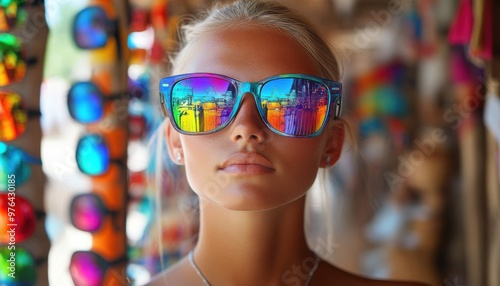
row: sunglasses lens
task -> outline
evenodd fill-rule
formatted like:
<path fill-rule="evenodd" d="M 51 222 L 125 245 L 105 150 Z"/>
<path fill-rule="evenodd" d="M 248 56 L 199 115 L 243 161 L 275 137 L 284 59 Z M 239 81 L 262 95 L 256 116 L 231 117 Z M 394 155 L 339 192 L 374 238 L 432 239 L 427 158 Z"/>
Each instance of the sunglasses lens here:
<path fill-rule="evenodd" d="M 104 110 L 103 109 L 103 99 L 102 95 L 98 89 L 96 85 L 90 82 L 81 82 L 73 85 L 68 94 L 68 108 L 71 116 L 76 120 L 83 123 L 92 123 L 97 121 L 102 118 Z"/>
<path fill-rule="evenodd" d="M 83 285 L 88 286 L 97 286 L 102 285 L 104 274 L 106 267 L 106 263 L 102 258 L 95 254 L 91 252 L 75 252 L 71 258 L 70 267 L 70 271 L 74 284 L 77 286 Z"/>
<path fill-rule="evenodd" d="M 71 205 L 71 220 L 74 226 L 79 229 L 83 231 L 93 232 L 98 230 L 101 226 L 101 224 L 103 217 L 103 207 L 102 203 L 99 198 L 93 195 L 83 195 L 75 197 Z"/>
<path fill-rule="evenodd" d="M 13 28 L 18 25 L 20 25 L 25 22 L 26 18 L 26 12 L 22 7 L 26 1 L 24 0 L 2 0 L 0 3 L 0 31 L 4 32 L 9 30 Z"/>
<path fill-rule="evenodd" d="M 2 246 L 0 249 L 0 285 L 35 285 L 36 279 L 35 261 L 34 261 L 32 256 L 25 250 L 17 246 L 15 249 L 10 249 L 6 246 Z M 15 272 L 11 270 L 14 269 L 16 274 L 14 279 L 8 275 L 13 272 Z"/>
<path fill-rule="evenodd" d="M 25 76 L 26 70 L 26 64 L 23 59 L 22 54 L 22 45 L 21 41 L 17 39 L 14 35 L 4 33 L 0 35 L 0 86 L 5 86 L 21 80 Z"/>
<path fill-rule="evenodd" d="M 78 166 L 83 173 L 90 175 L 99 175 L 103 174 L 108 170 L 110 161 L 110 155 L 109 150 L 107 145 L 102 137 L 96 134 L 89 134 L 91 135 L 86 135 L 80 139 L 77 145 L 76 152 L 76 161 Z"/>
<path fill-rule="evenodd" d="M 109 25 L 107 16 L 104 10 L 99 7 L 87 7 L 76 15 L 74 23 L 74 33 L 75 41 L 78 47 L 84 49 L 94 49 L 103 47 L 106 45 L 108 37 L 107 29 Z"/>
<path fill-rule="evenodd" d="M 22 134 L 25 130 L 26 125 L 28 117 L 23 101 L 20 95 L 16 93 L 4 91 L 0 91 L 0 140 L 3 141 L 10 141 L 15 139 Z"/>
<path fill-rule="evenodd" d="M 25 182 L 29 177 L 31 173 L 31 169 L 25 160 L 25 157 L 22 151 L 14 147 L 8 145 L 4 143 L 0 142 L 0 191 L 4 191 L 8 190 L 9 184 L 9 180 L 13 181 L 9 176 L 15 175 L 15 187 L 19 186 Z"/>
<path fill-rule="evenodd" d="M 172 88 L 172 96 L 171 100 L 173 117 L 177 127 L 183 131 L 195 133 L 200 132 L 207 132 L 215 130 L 222 126 L 228 122 L 235 103 L 236 89 L 232 83 L 224 79 L 205 77 L 195 77 L 187 79 L 181 80 L 174 84 Z"/>
<path fill-rule="evenodd" d="M 270 126 L 276 130 L 285 134 L 295 136 L 306 136 L 314 134 L 319 131 L 325 121 L 328 103 L 328 94 L 327 87 L 322 83 L 310 79 L 294 78 L 283 78 L 269 81 L 265 83 L 261 90 L 261 100 L 260 104 L 264 111 L 265 119 Z"/>
<path fill-rule="evenodd" d="M 27 200 L 18 195 L 14 197 L 9 196 L 10 193 L 0 193 L 0 242 L 6 244 L 13 240 L 17 243 L 21 242 L 31 236 L 35 229 L 36 223 L 36 216 L 33 208 Z M 13 232 L 11 225 L 15 224 L 16 226 Z"/>

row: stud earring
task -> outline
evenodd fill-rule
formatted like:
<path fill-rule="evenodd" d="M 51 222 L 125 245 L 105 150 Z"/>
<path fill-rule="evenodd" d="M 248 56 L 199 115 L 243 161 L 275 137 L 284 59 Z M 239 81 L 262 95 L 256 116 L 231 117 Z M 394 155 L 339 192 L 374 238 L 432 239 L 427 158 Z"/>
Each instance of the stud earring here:
<path fill-rule="evenodd" d="M 177 152 L 176 155 L 176 161 L 179 165 L 180 161 L 181 163 L 182 157 L 180 152 Z"/>
<path fill-rule="evenodd" d="M 326 160 L 325 158 L 326 163 L 325 161 L 326 164 L 326 167 L 330 167 L 331 159 L 330 155 L 327 155 Z"/>

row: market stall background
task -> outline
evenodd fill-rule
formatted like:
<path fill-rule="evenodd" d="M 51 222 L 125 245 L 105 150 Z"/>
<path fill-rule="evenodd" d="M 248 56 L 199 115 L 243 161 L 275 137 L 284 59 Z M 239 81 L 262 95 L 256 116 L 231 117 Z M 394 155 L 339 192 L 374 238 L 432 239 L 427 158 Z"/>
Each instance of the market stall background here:
<path fill-rule="evenodd" d="M 421 1 L 376 0 L 291 0 L 282 2 L 302 13 L 318 27 L 332 45 L 343 63 L 342 81 L 345 87 L 344 115 L 356 128 L 357 146 L 346 146 L 341 160 L 335 168 L 335 235 L 316 245 L 335 254 L 333 263 L 344 269 L 371 277 L 418 280 L 435 285 L 499 285 L 500 251 L 500 97 L 497 90 L 500 74 L 498 28 L 499 3 L 491 0 Z M 18 238 L 18 245 L 27 250 L 25 280 L 35 285 L 141 285 L 183 255 L 190 246 L 184 242 L 196 231 L 185 222 L 197 220 L 191 205 L 175 206 L 172 189 L 163 188 L 164 205 L 155 205 L 155 194 L 148 182 L 153 175 L 148 166 L 148 156 L 152 151 L 147 145 L 155 129 L 163 118 L 158 107 L 157 80 L 168 73 L 168 53 L 175 48 L 178 25 L 184 17 L 195 14 L 214 1 L 203 0 L 87 1 L 46 0 L 44 10 L 40 1 L 10 1 L 21 4 L 19 11 L 26 11 L 26 23 L 8 26 L 2 33 L 10 33 L 22 40 L 25 51 L 17 54 L 26 64 L 26 77 L 0 86 L 2 96 L 13 90 L 23 99 L 26 112 L 25 129 L 13 138 L 0 138 L 1 183 L 12 170 L 21 175 L 29 164 L 31 173 L 16 190 L 17 198 L 25 197 L 33 207 L 31 228 L 36 229 L 27 239 Z M 12 106 L 7 103 L 20 98 L 9 95 L 2 99 L 2 135 L 7 134 Z M 8 154 L 16 154 L 19 165 L 14 166 Z M 28 63 L 33 56 L 39 60 L 33 65 Z M 9 281 L 6 271 L 0 281 Z M 22 152 L 3 151 L 13 147 Z M 8 259 L 9 251 L 0 253 Z"/>

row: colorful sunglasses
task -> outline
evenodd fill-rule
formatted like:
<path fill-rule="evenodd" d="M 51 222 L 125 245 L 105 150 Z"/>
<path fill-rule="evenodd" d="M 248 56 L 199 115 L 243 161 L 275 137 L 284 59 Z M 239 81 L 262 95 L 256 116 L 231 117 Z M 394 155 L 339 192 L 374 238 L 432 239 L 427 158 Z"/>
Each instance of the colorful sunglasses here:
<path fill-rule="evenodd" d="M 76 149 L 76 163 L 81 172 L 91 176 L 98 176 L 107 173 L 111 164 L 115 164 L 124 165 L 122 161 L 112 159 L 109 148 L 104 138 L 98 134 L 93 133 L 82 136 L 78 141 Z"/>
<path fill-rule="evenodd" d="M 46 214 L 43 212 L 35 211 L 30 202 L 14 192 L 0 193 L 0 243 L 6 244 L 12 241 L 19 243 L 25 240 L 31 236 L 35 230 L 37 221 L 37 219 L 44 218 Z"/>
<path fill-rule="evenodd" d="M 118 25 L 117 20 L 110 20 L 102 7 L 94 6 L 85 8 L 76 14 L 73 23 L 73 34 L 74 40 L 77 46 L 82 49 L 96 49 L 105 47 L 107 45 L 109 37 L 114 37 L 117 42 L 119 41 Z M 116 43 L 118 58 L 120 59 L 122 53 L 119 42 Z"/>
<path fill-rule="evenodd" d="M 41 165 L 42 163 L 41 159 L 31 156 L 21 149 L 7 144 L 3 142 L 0 142 L 0 191 L 7 191 L 15 182 L 15 187 L 18 187 L 27 181 L 31 174 L 31 169 L 29 164 Z"/>
<path fill-rule="evenodd" d="M 341 109 L 341 95 L 342 87 L 341 83 L 313 76 L 298 74 L 287 74 L 270 77 L 257 82 L 242 82 L 223 75 L 204 73 L 192 73 L 167 77 L 160 80 L 159 88 L 160 92 L 160 99 L 165 115 L 169 117 L 175 129 L 179 132 L 186 135 L 214 133 L 226 127 L 235 117 L 240 106 L 244 94 L 248 92 L 252 93 L 257 104 L 257 108 L 261 118 L 268 128 L 277 134 L 290 137 L 313 137 L 319 135 L 325 127 L 331 115 L 338 119 Z"/>
<path fill-rule="evenodd" d="M 37 117 L 41 116 L 40 111 L 36 110 L 26 109 L 22 97 L 17 93 L 9 91 L 0 90 L 0 141 L 11 141 L 17 138 L 24 133 L 28 119 L 31 117 Z"/>
<path fill-rule="evenodd" d="M 95 194 L 91 193 L 86 194 L 81 194 L 74 197 L 71 202 L 70 209 L 70 218 L 73 225 L 80 230 L 90 232 L 96 232 L 103 226 L 104 219 L 107 215 L 111 216 L 113 220 L 115 229 L 120 230 L 119 222 L 115 222 L 120 211 L 115 210 L 111 210 L 107 208 L 101 198 Z"/>
<path fill-rule="evenodd" d="M 122 93 L 105 96 L 93 82 L 84 81 L 86 82 L 78 82 L 72 85 L 68 93 L 67 99 L 67 103 L 70 115 L 79 122 L 87 124 L 96 122 L 102 118 L 105 112 L 105 103 L 110 101 L 130 98 L 128 93 Z"/>
<path fill-rule="evenodd" d="M 2 0 L 0 3 L 0 32 L 4 32 L 10 30 L 15 27 L 22 25 L 26 22 L 27 15 L 26 8 L 30 6 L 44 6 L 44 0 L 35 0 L 31 1 L 21 0 Z"/>
<path fill-rule="evenodd" d="M 123 257 L 113 261 L 107 261 L 99 255 L 90 251 L 78 251 L 73 253 L 70 263 L 70 271 L 73 281 L 76 286 L 98 286 L 103 285 L 106 275 L 110 267 L 118 265 L 127 262 L 127 258 Z"/>
<path fill-rule="evenodd" d="M 23 46 L 22 42 L 15 36 L 11 34 L 5 33 L 0 33 L 0 86 L 5 86 L 21 81 L 24 77 L 26 73 L 27 67 L 36 63 L 36 58 L 31 58 L 25 59 L 24 55 Z"/>
<path fill-rule="evenodd" d="M 135 79 L 128 78 L 128 84 L 131 95 L 131 97 L 144 101 L 148 101 L 149 99 L 149 74 L 145 73 L 138 78 L 134 80 Z"/>
<path fill-rule="evenodd" d="M 32 255 L 28 251 L 21 247 L 17 246 L 14 249 L 10 246 L 0 246 L 0 285 L 35 285 L 36 279 L 36 267 L 46 262 L 47 258 L 34 259 Z M 15 278 L 8 275 L 13 272 L 11 268 L 13 260 L 15 264 L 14 269 L 15 274 Z"/>

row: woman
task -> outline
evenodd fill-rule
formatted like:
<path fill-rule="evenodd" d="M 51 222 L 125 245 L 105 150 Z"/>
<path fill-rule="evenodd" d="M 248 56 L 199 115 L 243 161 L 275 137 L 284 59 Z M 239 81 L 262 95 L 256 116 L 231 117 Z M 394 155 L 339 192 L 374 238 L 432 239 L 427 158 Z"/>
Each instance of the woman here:
<path fill-rule="evenodd" d="M 150 285 L 394 285 L 421 285 L 414 283 L 394 283 L 369 280 L 343 271 L 325 261 L 332 253 L 327 250 L 322 253 L 314 253 L 308 245 L 304 228 L 306 194 L 319 175 L 318 171 L 331 167 L 339 159 L 344 141 L 344 123 L 340 120 L 341 84 L 335 81 L 339 79 L 338 62 L 328 46 L 309 25 L 286 8 L 273 2 L 239 1 L 226 5 L 217 6 L 201 21 L 184 27 L 184 45 L 172 61 L 174 76 L 160 80 L 161 102 L 169 118 L 165 124 L 165 137 L 170 158 L 176 164 L 184 166 L 189 186 L 199 196 L 200 226 L 198 240 L 193 250 L 177 263 L 153 279 Z"/>

